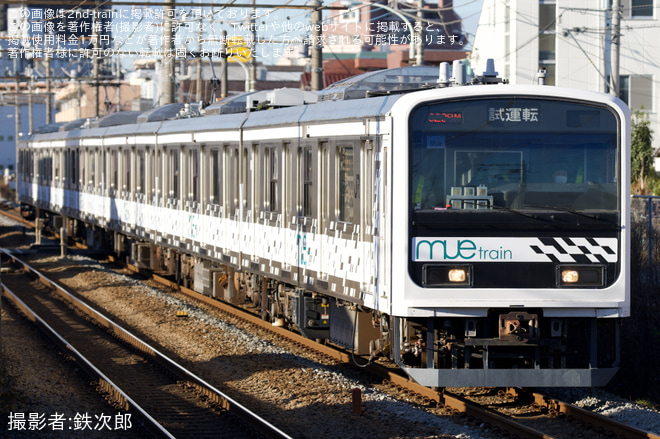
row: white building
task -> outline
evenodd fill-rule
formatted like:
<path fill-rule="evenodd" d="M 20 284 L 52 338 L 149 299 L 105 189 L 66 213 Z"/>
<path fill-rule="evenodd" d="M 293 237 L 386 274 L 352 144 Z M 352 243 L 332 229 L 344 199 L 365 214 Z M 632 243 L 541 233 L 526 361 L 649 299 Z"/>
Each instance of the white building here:
<path fill-rule="evenodd" d="M 546 84 L 580 89 L 609 92 L 608 83 L 612 66 L 612 0 L 484 0 L 474 44 L 471 62 L 475 72 L 483 72 L 487 58 L 494 58 L 496 70 L 513 84 L 534 84 L 539 69 L 545 68 L 548 74 Z M 658 0 L 621 0 L 622 12 L 620 24 L 620 97 L 634 110 L 644 109 L 650 116 L 651 126 L 655 133 L 654 148 L 660 147 L 659 89 L 660 71 L 660 12 Z"/>

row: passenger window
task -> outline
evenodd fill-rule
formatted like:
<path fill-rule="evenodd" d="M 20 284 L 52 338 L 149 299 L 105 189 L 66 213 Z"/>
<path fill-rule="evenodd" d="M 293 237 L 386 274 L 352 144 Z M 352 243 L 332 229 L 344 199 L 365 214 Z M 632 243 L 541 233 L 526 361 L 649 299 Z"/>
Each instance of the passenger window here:
<path fill-rule="evenodd" d="M 313 165 L 312 148 L 303 148 L 303 201 L 303 216 L 309 217 L 313 216 Z"/>
<path fill-rule="evenodd" d="M 279 208 L 279 158 L 278 150 L 276 147 L 264 148 L 264 194 L 264 210 L 268 212 L 277 212 Z"/>
<path fill-rule="evenodd" d="M 213 149 L 211 152 L 211 187 L 210 202 L 211 204 L 222 205 L 222 197 L 221 188 L 222 176 L 221 172 L 222 170 L 222 166 L 221 162 L 222 158 L 221 151 L 218 149 Z"/>
<path fill-rule="evenodd" d="M 144 193 L 145 189 L 145 175 L 146 171 L 145 160 L 145 155 L 144 151 L 138 151 L 138 185 L 135 191 L 140 194 Z"/>
<path fill-rule="evenodd" d="M 189 200 L 196 203 L 199 202 L 199 154 L 197 150 L 189 150 L 190 182 L 190 192 L 189 196 L 192 200 Z"/>
<path fill-rule="evenodd" d="M 337 202 L 338 220 L 342 222 L 354 223 L 354 201 L 355 195 L 354 150 L 353 146 L 337 146 L 337 165 L 338 173 Z"/>
<path fill-rule="evenodd" d="M 171 185 L 169 190 L 170 198 L 173 199 L 179 199 L 179 154 L 178 150 L 170 150 L 170 165 Z"/>

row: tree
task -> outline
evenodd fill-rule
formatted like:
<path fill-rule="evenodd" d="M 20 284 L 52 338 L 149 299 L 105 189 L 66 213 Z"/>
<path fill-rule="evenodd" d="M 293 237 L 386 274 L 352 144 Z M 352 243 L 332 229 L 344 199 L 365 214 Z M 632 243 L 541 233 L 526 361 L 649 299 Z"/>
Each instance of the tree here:
<path fill-rule="evenodd" d="M 633 114 L 631 122 L 631 178 L 634 191 L 643 194 L 647 191 L 647 179 L 653 181 L 655 176 L 654 171 L 654 151 L 652 145 L 653 131 L 650 127 L 650 122 L 648 114 L 641 110 L 636 110 Z"/>

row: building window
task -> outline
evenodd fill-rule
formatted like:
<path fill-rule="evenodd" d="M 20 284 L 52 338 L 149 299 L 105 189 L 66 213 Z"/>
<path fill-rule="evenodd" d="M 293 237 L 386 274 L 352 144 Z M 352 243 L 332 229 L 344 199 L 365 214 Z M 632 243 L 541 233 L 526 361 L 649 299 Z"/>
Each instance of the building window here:
<path fill-rule="evenodd" d="M 555 32 L 556 28 L 556 5 L 554 1 L 545 1 L 541 0 L 539 4 L 539 32 L 541 33 L 549 31 Z"/>
<path fill-rule="evenodd" d="M 556 2 L 548 0 L 541 0 L 539 3 L 539 69 L 545 69 L 547 73 L 545 84 L 550 85 L 555 85 L 555 80 L 556 44 Z"/>
<path fill-rule="evenodd" d="M 555 61 L 555 33 L 544 33 L 539 35 L 539 61 Z"/>
<path fill-rule="evenodd" d="M 643 109 L 649 111 L 653 111 L 653 78 L 649 75 L 641 75 L 637 76 L 629 75 L 620 75 L 619 97 L 632 109 L 637 110 Z"/>
<path fill-rule="evenodd" d="M 346 11 L 341 13 L 340 16 L 339 22 L 342 23 L 358 23 L 360 20 L 360 11 L 357 9 L 351 9 L 353 10 Z"/>
<path fill-rule="evenodd" d="M 623 17 L 635 18 L 640 17 L 640 18 L 653 17 L 654 0 L 622 0 L 621 5 L 623 9 Z M 610 1 L 610 7 L 611 5 L 611 0 Z"/>

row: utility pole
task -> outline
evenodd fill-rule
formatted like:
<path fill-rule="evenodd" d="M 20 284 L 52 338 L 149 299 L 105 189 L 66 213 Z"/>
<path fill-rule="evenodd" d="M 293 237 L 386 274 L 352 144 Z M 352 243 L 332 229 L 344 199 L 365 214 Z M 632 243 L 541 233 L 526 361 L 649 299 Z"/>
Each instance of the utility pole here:
<path fill-rule="evenodd" d="M 121 55 L 117 54 L 116 61 L 116 80 L 117 84 L 116 99 L 116 112 L 118 112 L 122 111 L 121 108 L 121 71 L 120 56 Z"/>
<path fill-rule="evenodd" d="M 20 141 L 21 122 L 20 99 L 19 97 L 20 93 L 20 78 L 18 70 L 18 64 L 17 60 L 14 61 L 15 69 L 15 123 L 15 139 L 17 147 L 19 139 Z"/>
<path fill-rule="evenodd" d="M 227 31 L 223 29 L 222 34 L 222 44 L 221 51 L 222 55 L 221 60 L 221 70 L 220 97 L 223 98 L 227 97 L 228 93 L 228 70 L 227 47 Z M 215 91 L 215 85 L 214 88 Z"/>
<path fill-rule="evenodd" d="M 620 40 L 621 36 L 620 31 L 621 7 L 620 0 L 613 0 L 612 9 L 612 58 L 610 78 L 611 85 L 610 94 L 618 97 L 620 89 Z"/>
<path fill-rule="evenodd" d="M 33 102 L 32 83 L 33 68 L 28 68 L 27 80 L 28 96 L 28 134 L 30 135 L 33 133 L 34 125 Z"/>
<path fill-rule="evenodd" d="M 100 101 L 99 92 L 99 46 L 100 32 L 99 34 L 100 23 L 98 20 L 98 0 L 97 2 L 97 7 L 95 10 L 96 14 L 92 22 L 93 54 L 92 53 L 93 70 L 94 92 L 94 109 L 93 114 L 95 118 L 99 118 L 99 105 Z"/>
<path fill-rule="evenodd" d="M 45 81 L 46 89 L 46 124 L 52 123 L 52 98 L 51 94 L 52 90 L 51 83 L 51 56 L 47 55 L 46 54 L 45 65 L 46 83 Z"/>
<path fill-rule="evenodd" d="M 161 95 L 160 93 L 159 105 L 165 105 L 174 103 L 175 62 L 174 53 L 173 19 L 175 15 L 175 0 L 166 0 L 164 5 L 163 32 L 163 40 L 162 67 L 160 79 Z"/>
<path fill-rule="evenodd" d="M 202 15 L 200 12 L 200 16 L 198 24 L 198 50 L 199 54 L 197 59 L 196 80 L 196 100 L 199 102 L 204 100 L 202 93 L 202 50 L 203 52 L 202 43 L 202 38 L 203 28 Z"/>
<path fill-rule="evenodd" d="M 317 91 L 323 89 L 323 71 L 322 48 L 322 20 L 321 1 L 317 0 L 312 0 L 309 5 L 313 7 L 312 16 L 312 25 L 311 60 L 311 91 Z"/>
<path fill-rule="evenodd" d="M 416 49 L 415 52 L 415 65 L 420 66 L 424 64 L 423 55 L 424 34 L 423 17 L 423 12 L 424 0 L 417 0 L 417 11 L 416 16 L 417 20 L 416 25 L 418 28 L 417 39 L 415 42 Z M 412 60 L 409 61 L 412 62 Z"/>
<path fill-rule="evenodd" d="M 252 0 L 252 6 L 250 22 L 250 26 L 252 37 L 252 52 L 251 61 L 249 65 L 249 91 L 256 91 L 256 65 L 257 63 L 256 58 L 257 48 L 256 15 L 256 1 Z"/>

